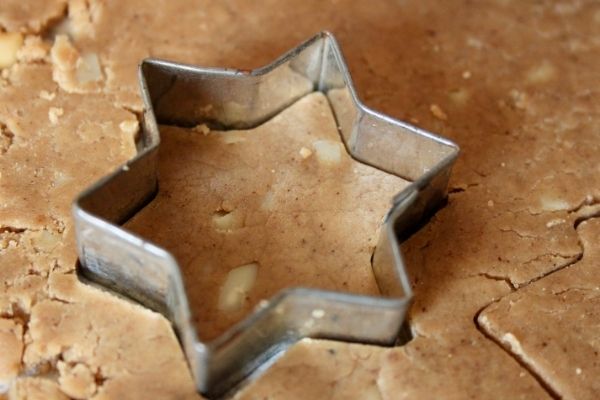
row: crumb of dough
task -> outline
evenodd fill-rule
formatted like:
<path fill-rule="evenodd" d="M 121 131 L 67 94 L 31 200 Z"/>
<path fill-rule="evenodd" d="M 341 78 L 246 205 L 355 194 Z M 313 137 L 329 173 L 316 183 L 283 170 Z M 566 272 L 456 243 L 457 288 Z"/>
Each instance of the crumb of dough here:
<path fill-rule="evenodd" d="M 199 124 L 193 128 L 193 130 L 201 133 L 204 135 L 206 135 L 210 133 L 210 128 L 205 124 Z"/>
<path fill-rule="evenodd" d="M 0 369 L 0 387 L 8 385 L 11 380 L 17 376 L 20 371 L 21 358 L 23 350 L 23 329 L 22 325 L 11 319 L 0 318 L 0 352 L 1 356 Z"/>
<path fill-rule="evenodd" d="M 95 38 L 95 31 L 97 22 L 106 16 L 104 10 L 104 4 L 97 2 L 93 2 L 82 0 L 71 0 L 69 3 L 69 18 L 65 21 L 68 21 L 67 31 L 73 36 L 77 38 Z"/>
<path fill-rule="evenodd" d="M 91 397 L 97 390 L 95 379 L 95 374 L 85 364 L 74 362 L 76 363 L 68 363 L 61 361 L 57 362 L 57 367 L 59 374 L 59 383 L 61 390 L 69 396 L 76 399 L 85 399 Z"/>
<path fill-rule="evenodd" d="M 46 60 L 51 46 L 48 42 L 44 41 L 40 36 L 26 36 L 23 44 L 17 53 L 17 57 L 19 61 L 24 62 L 38 62 Z"/>
<path fill-rule="evenodd" d="M 28 33 L 39 33 L 53 21 L 57 20 L 64 14 L 67 4 L 67 0 L 2 0 L 2 5 L 0 15 L 0 26 L 9 31 L 16 31 Z"/>
<path fill-rule="evenodd" d="M 68 396 L 60 390 L 59 385 L 51 379 L 35 377 L 24 377 L 15 381 L 9 392 L 9 400 L 69 400 Z"/>

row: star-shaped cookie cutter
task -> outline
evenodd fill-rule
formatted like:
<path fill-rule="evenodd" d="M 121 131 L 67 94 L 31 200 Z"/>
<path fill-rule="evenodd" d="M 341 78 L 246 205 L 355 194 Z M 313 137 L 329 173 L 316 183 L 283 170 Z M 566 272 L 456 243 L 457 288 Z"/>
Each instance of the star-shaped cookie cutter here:
<path fill-rule="evenodd" d="M 303 336 L 388 345 L 395 342 L 411 300 L 412 290 L 403 263 L 400 246 L 402 240 L 444 201 L 451 168 L 459 152 L 457 144 L 367 108 L 358 99 L 346 65 L 335 38 L 329 32 L 322 32 L 263 68 L 251 71 L 204 68 L 154 59 L 143 60 L 139 69 L 142 96 L 145 105 L 137 155 L 124 165 L 83 192 L 73 204 L 82 275 L 162 313 L 172 322 L 181 341 L 199 391 L 206 394 L 222 394 L 275 354 Z M 348 152 L 357 160 L 413 182 L 393 198 L 391 208 L 386 216 L 372 261 L 372 268 L 383 297 L 367 296 L 305 288 L 289 288 L 256 307 L 253 313 L 211 342 L 201 342 L 194 327 L 179 265 L 170 253 L 119 226 L 150 201 L 157 193 L 157 166 L 159 139 L 158 123 L 192 126 L 204 123 L 217 128 L 247 128 L 262 123 L 312 90 L 323 92 L 329 100 Z"/>

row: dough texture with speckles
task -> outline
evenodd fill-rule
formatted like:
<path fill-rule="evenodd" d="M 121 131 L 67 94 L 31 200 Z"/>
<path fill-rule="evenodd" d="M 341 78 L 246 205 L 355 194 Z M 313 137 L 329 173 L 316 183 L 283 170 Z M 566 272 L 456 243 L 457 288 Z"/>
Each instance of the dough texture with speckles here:
<path fill-rule="evenodd" d="M 424 398 L 595 398 L 599 317 L 594 306 L 598 204 L 600 200 L 600 99 L 597 91 L 600 66 L 600 5 L 594 0 L 569 0 L 537 2 L 510 0 L 417 0 L 365 2 L 346 0 L 268 0 L 257 7 L 254 1 L 194 1 L 2 0 L 0 7 L 0 190 L 0 392 L 9 398 L 182 398 L 197 396 L 176 337 L 163 317 L 74 280 L 76 255 L 70 206 L 75 194 L 135 154 L 136 114 L 142 111 L 136 69 L 140 60 L 149 56 L 207 66 L 258 68 L 324 28 L 333 32 L 341 44 L 360 98 L 375 109 L 457 141 L 462 151 L 451 178 L 448 204 L 402 246 L 416 296 L 408 318 L 415 338 L 408 345 L 391 348 L 358 346 L 365 357 L 353 357 L 353 345 L 312 340 L 300 342 L 236 395 L 248 399 L 363 398 L 373 399 Z M 303 144 L 293 151 L 298 160 L 313 162 L 317 155 L 313 147 Z M 223 219 L 221 225 L 240 223 L 235 218 Z M 175 137 L 188 137 L 190 132 L 177 131 Z"/>
<path fill-rule="evenodd" d="M 246 131 L 202 132 L 196 130 L 161 126 L 162 139 L 159 157 L 159 193 L 155 199 L 126 224 L 127 228 L 171 251 L 180 263 L 199 335 L 206 340 L 212 339 L 245 316 L 261 300 L 268 300 L 283 288 L 300 286 L 379 296 L 370 261 L 383 219 L 390 207 L 392 197 L 409 184 L 405 180 L 353 160 L 346 151 L 338 132 L 332 112 L 324 94 L 316 93 L 306 96 L 261 126 Z M 256 278 L 235 309 L 219 310 L 219 298 L 229 271 L 251 263 L 257 265 Z M 303 147 L 311 149 L 312 154 L 304 159 L 299 152 Z"/>

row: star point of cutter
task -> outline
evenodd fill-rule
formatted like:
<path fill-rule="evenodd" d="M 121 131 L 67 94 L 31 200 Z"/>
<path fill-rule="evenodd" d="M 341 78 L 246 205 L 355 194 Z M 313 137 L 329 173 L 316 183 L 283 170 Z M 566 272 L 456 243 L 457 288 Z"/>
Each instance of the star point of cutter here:
<path fill-rule="evenodd" d="M 210 396 L 224 393 L 275 354 L 304 336 L 389 345 L 395 342 L 413 293 L 401 256 L 400 242 L 442 203 L 451 170 L 459 148 L 452 142 L 367 108 L 358 98 L 338 44 L 331 33 L 322 32 L 266 66 L 252 71 L 206 68 L 153 59 L 144 60 L 139 67 L 140 86 L 145 108 L 136 157 L 83 192 L 73 205 L 82 275 L 164 314 L 172 323 L 178 335 L 199 391 Z M 300 287 L 284 289 L 220 336 L 207 342 L 198 340 L 179 264 L 170 252 L 119 226 L 153 199 L 157 191 L 158 149 L 160 145 L 159 123 L 186 126 L 205 124 L 217 129 L 239 129 L 257 126 L 280 112 L 301 97 L 313 91 L 322 92 L 329 101 L 346 149 L 355 160 L 411 181 L 410 185 L 394 196 L 384 222 L 372 261 L 373 272 L 382 296 L 368 296 Z M 320 318 L 318 323 L 307 324 L 315 310 L 322 310 L 329 318 Z"/>

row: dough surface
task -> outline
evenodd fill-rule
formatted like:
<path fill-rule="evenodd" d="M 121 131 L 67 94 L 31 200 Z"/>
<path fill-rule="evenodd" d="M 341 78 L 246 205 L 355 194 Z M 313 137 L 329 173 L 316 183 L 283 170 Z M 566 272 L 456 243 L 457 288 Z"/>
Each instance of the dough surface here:
<path fill-rule="evenodd" d="M 182 398 L 195 395 L 192 380 L 170 326 L 160 316 L 73 280 L 76 258 L 69 204 L 79 191 L 132 156 L 140 103 L 136 66 L 142 58 L 150 56 L 207 66 L 260 67 L 324 28 L 335 33 L 347 59 L 359 96 L 371 107 L 455 140 L 463 149 L 451 178 L 449 204 L 403 246 L 416 297 L 409 318 L 415 339 L 403 347 L 389 349 L 368 347 L 372 361 L 356 362 L 348 355 L 352 346 L 340 343 L 336 358 L 328 357 L 328 342 L 313 340 L 296 345 L 262 376 L 238 393 L 247 398 L 307 398 L 316 392 L 358 399 L 363 392 L 375 399 L 418 398 L 540 398 L 584 398 L 595 391 L 592 333 L 598 333 L 591 286 L 576 277 L 594 269 L 591 243 L 600 200 L 599 137 L 600 3 L 590 0 L 533 2 L 510 0 L 417 0 L 366 2 L 339 0 L 266 1 L 258 8 L 253 1 L 153 0 L 111 1 L 85 0 L 55 1 L 3 0 L 0 6 L 0 62 L 0 98 L 0 349 L 11 348 L 10 355 L 0 358 L 0 378 L 9 398 L 61 398 L 92 393 L 91 377 L 106 363 L 111 379 L 94 381 L 97 398 Z M 572 323 L 571 329 L 556 330 L 556 317 L 545 311 L 550 303 Z M 530 323 L 519 304 L 529 304 L 541 310 Z M 545 279 L 561 293 L 554 299 L 541 292 Z M 149 350 L 154 337 L 164 345 L 160 352 L 140 352 L 141 342 Z M 106 321 L 106 327 L 95 327 L 90 337 L 87 325 Z M 512 299 L 519 300 L 513 313 L 504 311 Z M 538 351 L 546 336 L 553 336 L 553 343 Z M 118 359 L 98 358 L 106 352 L 119 355 Z M 357 366 L 351 375 L 343 374 L 347 365 Z M 102 306 L 119 318 L 108 318 Z M 71 287 L 71 296 L 59 294 Z"/>
<path fill-rule="evenodd" d="M 584 252 L 580 261 L 552 275 L 542 279 L 488 307 L 478 318 L 479 323 L 487 333 L 517 356 L 544 380 L 552 382 L 556 392 L 567 398 L 586 399 L 593 399 L 597 397 L 600 387 L 596 378 L 600 372 L 600 341 L 597 336 L 600 325 L 600 242 L 600 220 L 596 218 L 581 223 L 577 229 L 580 235 Z"/>
<path fill-rule="evenodd" d="M 345 149 L 326 98 L 321 92 L 306 96 L 261 126 L 247 131 L 208 132 L 206 127 L 191 129 L 162 126 L 159 161 L 159 193 L 155 199 L 126 224 L 127 228 L 171 251 L 182 267 L 188 295 L 200 337 L 206 340 L 214 338 L 243 317 L 261 300 L 268 300 L 283 288 L 300 286 L 371 295 L 379 294 L 371 268 L 370 259 L 378 239 L 379 228 L 395 194 L 408 185 L 406 181 L 353 160 Z M 233 286 L 226 284 L 234 271 L 251 264 L 253 270 Z"/>

